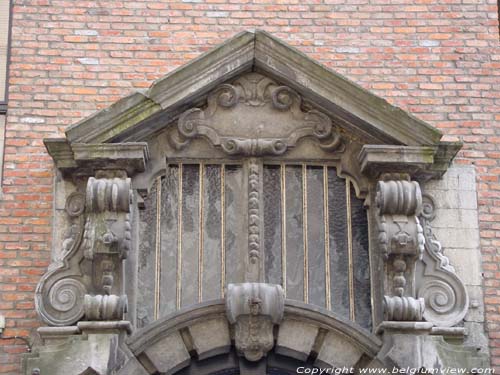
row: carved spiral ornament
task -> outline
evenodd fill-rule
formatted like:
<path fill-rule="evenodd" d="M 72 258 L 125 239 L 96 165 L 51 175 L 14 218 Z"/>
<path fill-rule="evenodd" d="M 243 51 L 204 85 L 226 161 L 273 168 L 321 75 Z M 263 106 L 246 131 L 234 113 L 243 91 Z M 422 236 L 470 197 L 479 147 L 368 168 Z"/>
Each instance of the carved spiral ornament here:
<path fill-rule="evenodd" d="M 76 192 L 72 192 L 68 197 L 66 201 L 65 209 L 69 216 L 72 217 L 77 217 L 81 215 L 84 211 L 85 207 L 85 197 L 83 194 Z"/>
<path fill-rule="evenodd" d="M 421 216 L 427 220 L 432 221 L 435 217 L 436 216 L 435 205 L 434 199 L 430 195 L 426 194 L 422 194 L 422 209 Z"/>
<path fill-rule="evenodd" d="M 51 319 L 49 322 L 57 326 L 70 325 L 79 320 L 84 314 L 84 297 L 86 293 L 86 288 L 80 281 L 73 279 L 61 279 L 52 286 L 48 294 L 49 302 L 52 308 L 58 312 L 56 315 L 52 314 Z"/>
<path fill-rule="evenodd" d="M 217 98 L 217 103 L 222 107 L 226 108 L 230 108 L 237 104 L 239 100 L 239 95 L 237 91 L 233 85 L 227 84 L 221 84 L 214 93 Z"/>
<path fill-rule="evenodd" d="M 198 123 L 203 117 L 203 111 L 197 108 L 193 108 L 183 113 L 179 119 L 178 124 L 178 130 L 181 135 L 186 138 L 192 138 L 198 136 Z"/>
<path fill-rule="evenodd" d="M 300 97 L 293 90 L 286 86 L 280 86 L 275 88 L 272 92 L 271 97 L 274 108 L 283 111 L 290 109 L 294 102 L 294 101 Z"/>
<path fill-rule="evenodd" d="M 427 308 L 424 316 L 427 321 L 438 323 L 448 319 L 459 320 L 463 319 L 464 312 L 462 306 L 466 303 L 464 297 L 460 298 L 450 284 L 440 280 L 435 279 L 426 281 L 420 288 L 418 292 L 418 297 L 423 298 Z"/>

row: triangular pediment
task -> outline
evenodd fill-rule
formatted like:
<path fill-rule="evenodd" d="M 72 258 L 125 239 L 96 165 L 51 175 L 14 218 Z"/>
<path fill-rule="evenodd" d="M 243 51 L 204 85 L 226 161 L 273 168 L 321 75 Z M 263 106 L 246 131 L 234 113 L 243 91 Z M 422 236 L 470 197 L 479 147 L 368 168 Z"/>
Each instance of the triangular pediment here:
<path fill-rule="evenodd" d="M 120 100 L 109 107 L 69 127 L 66 131 L 66 141 L 45 140 L 51 156 L 74 153 L 76 148 L 67 145 L 75 145 L 82 152 L 81 145 L 138 143 L 142 142 L 178 121 L 179 117 L 189 109 L 206 106 L 211 93 L 225 83 L 233 82 L 241 76 L 256 73 L 290 89 L 299 96 L 301 101 L 330 118 L 337 128 L 368 145 L 410 146 L 402 156 L 406 157 L 413 152 L 411 147 L 430 147 L 432 156 L 440 158 L 439 164 L 447 164 L 459 149 L 458 145 L 439 142 L 442 136 L 440 131 L 364 89 L 355 83 L 323 66 L 292 47 L 263 31 L 245 31 L 154 82 L 148 90 L 134 93 Z M 377 149 L 370 156 L 377 154 Z"/>

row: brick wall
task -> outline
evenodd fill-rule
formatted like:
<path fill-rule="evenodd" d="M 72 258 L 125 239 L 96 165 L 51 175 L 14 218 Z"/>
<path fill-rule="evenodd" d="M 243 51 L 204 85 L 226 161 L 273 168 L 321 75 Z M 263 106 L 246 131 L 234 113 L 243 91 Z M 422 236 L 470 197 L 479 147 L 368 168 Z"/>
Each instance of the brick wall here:
<path fill-rule="evenodd" d="M 29 336 L 31 330 L 39 324 L 34 308 L 33 296 L 36 283 L 50 262 L 53 170 L 41 138 L 61 135 L 66 127 L 134 90 L 149 86 L 152 81 L 244 29 L 261 27 L 326 65 L 442 130 L 446 140 L 462 140 L 465 144 L 457 163 L 476 165 L 479 213 L 487 321 L 493 363 L 500 372 L 500 250 L 500 114 L 500 55 L 496 0 L 349 0 L 312 1 L 284 0 L 272 2 L 264 0 L 104 1 L 36 0 L 13 0 L 13 19 L 9 106 L 6 130 L 3 193 L 0 204 L 0 310 L 7 320 L 6 336 Z M 3 340 L 0 344 L 0 373 L 20 373 L 20 354 L 26 350 L 21 340 Z"/>

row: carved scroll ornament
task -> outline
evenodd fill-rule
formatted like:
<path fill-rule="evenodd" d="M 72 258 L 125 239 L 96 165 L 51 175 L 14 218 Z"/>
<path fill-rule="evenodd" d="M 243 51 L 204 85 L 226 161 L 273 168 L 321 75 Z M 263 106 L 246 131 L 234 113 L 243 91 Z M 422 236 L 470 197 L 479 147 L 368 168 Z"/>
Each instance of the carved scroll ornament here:
<path fill-rule="evenodd" d="M 467 291 L 465 286 L 456 274 L 447 257 L 443 255 L 441 244 L 434 236 L 431 223 L 435 216 L 435 204 L 433 198 L 427 194 L 423 194 L 423 209 L 420 216 L 423 227 L 423 231 L 425 238 L 425 250 L 417 277 L 417 295 L 425 300 L 426 306 L 426 310 L 424 313 L 424 319 L 439 326 L 452 326 L 461 322 L 467 312 L 469 303 Z"/>
<path fill-rule="evenodd" d="M 226 312 L 229 323 L 235 325 L 235 344 L 239 354 L 244 356 L 248 361 L 258 361 L 270 351 L 274 345 L 273 328 L 275 324 L 279 324 L 283 318 L 284 310 L 284 293 L 282 287 L 278 285 L 259 283 L 246 283 L 242 284 L 229 284 L 226 297 Z"/>
<path fill-rule="evenodd" d="M 391 179 L 388 175 L 386 180 L 378 182 L 376 200 L 378 211 L 377 219 L 379 234 L 379 246 L 386 262 L 386 293 L 391 295 L 384 295 L 384 312 L 386 320 L 403 321 L 417 321 L 422 320 L 425 309 L 425 303 L 423 298 L 416 298 L 414 281 L 416 260 L 421 258 L 424 250 L 424 239 L 421 226 L 417 216 L 421 210 L 422 204 L 422 198 L 419 183 L 412 181 Z"/>
<path fill-rule="evenodd" d="M 210 93 L 207 99 L 206 109 L 193 108 L 186 111 L 179 118 L 176 130 L 171 136 L 171 142 L 175 148 L 180 149 L 184 147 L 193 139 L 200 137 L 207 139 L 212 145 L 223 150 L 227 155 L 259 156 L 266 155 L 281 155 L 303 138 L 308 137 L 316 139 L 323 150 L 332 151 L 339 149 L 341 145 L 341 137 L 333 126 L 329 117 L 321 112 L 313 109 L 304 112 L 301 108 L 302 99 L 300 95 L 287 86 L 280 86 L 270 79 L 255 73 L 251 73 L 238 79 L 231 84 L 223 84 Z"/>
<path fill-rule="evenodd" d="M 130 178 L 97 179 L 92 177 L 88 180 L 86 194 L 74 193 L 68 196 L 66 204 L 66 211 L 71 221 L 69 235 L 63 242 L 62 257 L 52 264 L 37 286 L 35 294 L 36 308 L 42 319 L 50 325 L 59 326 L 71 325 L 82 319 L 91 320 L 121 320 L 127 308 L 126 296 L 113 294 L 121 291 L 121 284 L 115 280 L 121 278 L 121 260 L 126 257 L 131 245 L 130 208 Z"/>

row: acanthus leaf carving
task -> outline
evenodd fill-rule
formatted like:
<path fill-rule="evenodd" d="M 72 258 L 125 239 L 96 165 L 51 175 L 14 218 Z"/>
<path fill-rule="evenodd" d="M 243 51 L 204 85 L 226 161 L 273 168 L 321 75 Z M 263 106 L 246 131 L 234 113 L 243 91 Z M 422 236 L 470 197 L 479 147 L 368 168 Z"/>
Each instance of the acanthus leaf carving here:
<path fill-rule="evenodd" d="M 250 361 L 258 361 L 263 357 L 273 348 L 274 344 L 273 327 L 281 322 L 284 312 L 284 293 L 282 287 L 278 285 L 261 283 L 244 283 L 242 284 L 229 284 L 227 288 L 226 301 L 226 313 L 229 323 L 235 325 L 235 343 L 238 353 Z"/>
<path fill-rule="evenodd" d="M 453 326 L 461 322 L 467 312 L 469 303 L 467 291 L 463 283 L 456 274 L 454 269 L 450 264 L 449 259 L 443 254 L 441 245 L 433 233 L 431 222 L 435 216 L 435 203 L 432 197 L 427 194 L 423 194 L 423 209 L 420 217 L 423 227 L 423 233 L 425 237 L 425 251 L 421 262 L 418 267 L 417 288 L 417 295 L 425 300 L 426 306 L 426 310 L 424 313 L 424 319 L 439 326 Z"/>
<path fill-rule="evenodd" d="M 73 324 L 82 319 L 97 319 L 102 320 L 121 319 L 126 310 L 126 297 L 115 296 L 112 292 L 121 288 L 121 284 L 114 279 L 121 279 L 122 267 L 122 260 L 129 251 L 131 244 L 130 207 L 131 194 L 129 178 L 98 178 L 90 177 L 87 182 L 86 195 L 76 192 L 69 195 L 66 201 L 66 211 L 70 219 L 69 232 L 62 244 L 61 258 L 52 264 L 37 286 L 35 294 L 36 308 L 43 320 L 53 326 L 65 326 Z M 99 314 L 93 313 L 97 305 Z"/>
<path fill-rule="evenodd" d="M 182 149 L 193 139 L 201 137 L 205 138 L 215 147 L 219 148 L 229 155 L 257 156 L 270 155 L 280 155 L 296 145 L 301 139 L 308 137 L 316 139 L 323 150 L 330 152 L 340 150 L 342 143 L 341 137 L 334 127 L 330 118 L 322 112 L 312 109 L 305 112 L 301 109 L 302 97 L 288 86 L 280 86 L 268 78 L 253 72 L 238 79 L 231 84 L 222 84 L 208 95 L 206 109 L 193 108 L 186 111 L 180 116 L 175 130 L 171 133 L 170 140 L 175 149 Z"/>

